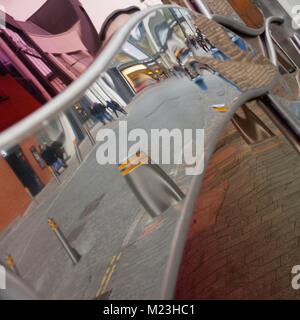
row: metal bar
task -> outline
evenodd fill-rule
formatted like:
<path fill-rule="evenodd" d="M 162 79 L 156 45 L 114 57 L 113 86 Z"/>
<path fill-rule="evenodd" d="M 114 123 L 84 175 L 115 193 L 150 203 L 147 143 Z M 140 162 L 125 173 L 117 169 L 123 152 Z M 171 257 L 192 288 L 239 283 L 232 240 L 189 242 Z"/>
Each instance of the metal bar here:
<path fill-rule="evenodd" d="M 48 218 L 48 224 L 50 228 L 55 234 L 65 250 L 72 261 L 74 265 L 78 264 L 81 258 L 80 254 L 68 243 L 68 241 L 58 226 L 58 225 L 54 219 L 50 218 L 49 220 Z"/>
<path fill-rule="evenodd" d="M 278 66 L 278 64 L 275 46 L 274 45 L 271 34 L 271 24 L 274 23 L 278 23 L 280 24 L 284 22 L 284 19 L 281 17 L 272 16 L 267 18 L 265 23 L 266 25 L 265 30 L 265 34 L 267 50 L 270 61 L 276 66 Z"/>
<path fill-rule="evenodd" d="M 259 99 L 260 105 L 264 111 L 274 123 L 298 153 L 300 156 L 300 140 L 299 138 L 286 123 L 278 113 L 275 109 L 272 100 L 266 95 Z"/>
<path fill-rule="evenodd" d="M 207 18 L 212 19 L 212 15 L 209 9 L 205 3 L 201 0 L 194 0 L 194 3 L 195 5 L 201 13 L 203 13 Z"/>
<path fill-rule="evenodd" d="M 90 142 L 91 142 L 92 146 L 96 145 L 96 142 L 90 131 L 87 127 L 84 127 L 84 129 L 88 137 Z"/>
<path fill-rule="evenodd" d="M 291 42 L 299 54 L 300 54 L 300 40 L 297 34 L 294 34 L 290 39 Z"/>
<path fill-rule="evenodd" d="M 53 168 L 49 166 L 48 167 L 48 168 L 54 178 L 58 185 L 62 184 L 61 183 L 60 179 L 59 178 L 54 172 Z"/>
<path fill-rule="evenodd" d="M 79 147 L 78 141 L 75 139 L 73 142 L 75 150 L 76 157 L 80 165 L 83 161 L 83 159 L 82 154 Z"/>

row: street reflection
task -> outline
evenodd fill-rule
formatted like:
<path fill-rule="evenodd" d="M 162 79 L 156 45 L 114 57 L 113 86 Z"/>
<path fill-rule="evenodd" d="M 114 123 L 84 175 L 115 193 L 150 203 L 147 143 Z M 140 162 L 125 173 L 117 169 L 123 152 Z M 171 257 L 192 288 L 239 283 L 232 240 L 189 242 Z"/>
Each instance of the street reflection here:
<path fill-rule="evenodd" d="M 42 191 L 53 178 L 60 184 L 61 175 L 65 176 L 69 164 L 73 169 L 80 164 L 90 148 L 95 144 L 92 132 L 96 132 L 101 126 L 113 126 L 114 121 L 128 116 L 128 106 L 150 88 L 154 88 L 169 79 L 189 81 L 198 88 L 200 92 L 214 92 L 218 77 L 224 84 L 224 79 L 216 72 L 207 66 L 193 67 L 188 61 L 196 55 L 223 61 L 229 60 L 227 56 L 210 42 L 195 23 L 194 16 L 187 9 L 170 8 L 153 11 L 134 27 L 121 49 L 110 62 L 107 68 L 76 103 L 58 116 L 47 123 L 41 130 L 12 147 L 2 150 L 1 166 L 12 175 L 16 176 L 20 195 L 24 200 L 10 207 L 9 221 L 4 221 L 2 227 L 25 210 L 34 197 Z M 4 130 L 39 108 L 58 94 L 81 75 L 102 51 L 101 45 L 96 40 L 96 32 L 87 16 L 80 13 L 75 5 L 72 9 L 72 13 L 62 25 L 49 24 L 45 23 L 45 14 L 51 5 L 47 3 L 26 22 L 20 22 L 7 15 L 7 28 L 0 31 L 0 72 L 1 90 L 0 131 Z M 240 37 L 228 31 L 231 41 L 244 50 L 251 50 Z M 213 105 L 220 104 L 229 93 L 225 90 L 220 96 L 216 96 L 212 101 Z M 227 80 L 227 85 L 232 86 L 232 92 L 236 92 L 236 87 Z M 137 13 L 135 8 L 130 14 Z M 4 201 L 3 206 L 8 208 Z"/>

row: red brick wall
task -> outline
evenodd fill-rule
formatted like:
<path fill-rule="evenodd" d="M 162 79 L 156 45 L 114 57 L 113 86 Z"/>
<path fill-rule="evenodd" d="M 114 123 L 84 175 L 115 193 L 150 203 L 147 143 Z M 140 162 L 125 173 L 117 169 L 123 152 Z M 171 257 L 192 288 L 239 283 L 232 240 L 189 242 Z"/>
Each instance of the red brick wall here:
<path fill-rule="evenodd" d="M 9 225 L 15 218 L 24 213 L 32 201 L 31 198 L 25 190 L 24 187 L 6 161 L 6 160 L 0 157 L 0 231 Z M 23 141 L 20 145 L 25 156 L 29 163 L 32 167 L 35 172 L 41 180 L 45 185 L 51 180 L 52 176 L 48 168 L 42 169 L 40 167 L 34 158 L 30 150 L 30 147 L 34 146 L 38 149 L 38 144 L 35 138 L 31 137 Z"/>
<path fill-rule="evenodd" d="M 2 94 L 8 97 L 8 99 L 0 103 L 0 131 L 4 130 L 25 117 L 40 107 L 40 103 L 33 98 L 16 80 L 9 75 L 4 76 L 0 76 L 0 82 L 1 94 Z"/>
<path fill-rule="evenodd" d="M 18 216 L 21 214 L 23 214 L 30 204 L 31 200 L 30 196 L 26 193 L 25 189 L 8 164 L 1 156 L 0 158 L 0 230 L 2 230 L 9 224 Z"/>

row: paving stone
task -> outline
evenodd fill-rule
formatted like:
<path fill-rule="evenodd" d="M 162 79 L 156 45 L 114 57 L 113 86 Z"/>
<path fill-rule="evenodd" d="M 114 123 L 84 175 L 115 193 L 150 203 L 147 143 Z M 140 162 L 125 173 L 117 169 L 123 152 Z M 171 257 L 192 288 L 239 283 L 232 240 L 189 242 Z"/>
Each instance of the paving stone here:
<path fill-rule="evenodd" d="M 300 167 L 299 156 L 280 134 L 272 138 L 255 145 L 249 146 L 237 135 L 232 135 L 232 129 L 229 125 L 222 140 L 226 142 L 226 136 L 230 134 L 230 143 L 221 145 L 218 151 L 218 159 L 210 164 L 210 172 L 216 172 L 218 183 L 224 179 L 228 180 L 229 186 L 221 207 L 218 211 L 215 224 L 202 231 L 194 238 L 193 245 L 186 250 L 182 263 L 184 267 L 180 273 L 178 281 L 181 289 L 176 295 L 181 298 L 188 296 L 194 299 L 300 299 L 300 294 L 291 288 L 291 270 L 294 265 L 300 263 Z M 205 264 L 201 264 L 191 273 L 186 257 L 189 256 L 187 251 L 192 250 L 193 246 L 198 246 L 197 254 L 205 258 Z M 204 280 L 193 284 L 193 296 L 189 294 L 189 287 L 184 285 L 186 278 L 192 283 L 192 278 L 201 275 Z M 227 162 L 222 167 L 223 171 L 218 170 L 222 153 L 231 154 L 232 159 L 240 159 L 238 162 L 234 160 Z M 210 176 L 209 180 L 204 180 L 204 187 L 209 189 L 209 185 L 214 183 L 214 177 Z M 231 169 L 224 174 L 226 166 Z M 194 216 L 198 216 L 200 212 L 195 211 Z M 209 240 L 209 246 L 205 240 Z"/>

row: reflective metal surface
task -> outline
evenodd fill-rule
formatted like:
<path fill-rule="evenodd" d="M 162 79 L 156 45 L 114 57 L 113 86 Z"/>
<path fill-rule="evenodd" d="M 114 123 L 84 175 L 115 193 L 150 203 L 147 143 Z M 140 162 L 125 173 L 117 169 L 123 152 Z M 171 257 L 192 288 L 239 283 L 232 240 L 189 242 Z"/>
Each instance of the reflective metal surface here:
<path fill-rule="evenodd" d="M 265 1 L 255 0 L 254 2 L 261 8 L 266 18 L 270 16 L 278 16 L 284 18 L 284 24 L 281 26 L 274 25 L 271 29 L 272 31 L 272 37 L 278 47 L 277 50 L 282 51 L 289 57 L 298 68 L 300 68 L 299 53 L 295 47 L 291 39 L 295 34 L 299 36 L 299 30 L 293 28 L 292 23 L 292 17 L 289 12 L 286 11 L 281 4 L 281 1 L 271 1 L 269 0 Z M 290 5 L 288 0 L 285 2 L 286 6 L 292 8 L 294 4 L 293 1 Z"/>
<path fill-rule="evenodd" d="M 118 17 L 126 20 L 126 27 L 114 34 L 114 20 L 108 24 L 112 28 L 102 42 L 98 43 L 95 35 L 98 31 L 90 22 L 87 16 L 79 14 L 75 5 L 73 21 L 67 21 L 63 29 L 47 26 L 36 16 L 26 23 L 18 23 L 12 17 L 8 17 L 6 28 L 0 31 L 1 91 L 1 154 L 0 165 L 5 175 L 0 177 L 6 187 L 1 195 L 0 210 L 7 213 L 1 223 L 1 229 L 8 229 L 0 242 L 0 252 L 14 251 L 19 258 L 20 270 L 35 290 L 48 298 L 99 298 L 107 289 L 107 279 L 98 280 L 110 263 L 112 253 L 115 267 L 121 255 L 124 259 L 115 276 L 112 298 L 172 298 L 187 232 L 203 174 L 201 170 L 197 176 L 186 175 L 186 169 L 206 167 L 224 128 L 240 106 L 269 92 L 283 81 L 274 65 L 236 34 L 201 15 L 179 7 L 160 7 L 130 14 L 122 12 Z M 127 130 L 142 129 L 151 137 L 151 130 L 204 129 L 204 151 L 196 154 L 192 163 L 177 164 L 175 159 L 183 155 L 181 150 L 172 145 L 171 150 L 174 157 L 168 164 L 155 160 L 152 166 L 139 162 L 127 167 L 129 158 L 143 152 L 151 158 L 155 157 L 148 148 L 142 149 L 136 138 L 128 139 L 122 130 L 125 121 Z M 47 226 L 48 217 L 56 219 L 81 257 L 75 269 L 68 261 Z M 102 138 L 107 128 L 115 132 L 119 145 L 129 144 L 125 156 L 116 151 L 114 164 L 100 164 L 96 161 L 101 148 L 109 147 L 111 142 Z M 18 227 L 8 228 L 9 224 L 28 209 L 28 214 Z M 190 136 L 184 143 L 183 148 L 190 146 L 197 150 L 196 137 Z M 151 215 L 159 218 L 147 229 Z M 19 202 L 11 201 L 12 194 L 18 196 Z M 280 104 L 280 108 L 289 110 L 290 105 Z M 53 161 L 53 151 L 61 161 Z M 155 238 L 151 237 L 153 229 L 158 231 Z M 20 130 L 14 136 L 11 129 Z M 296 111 L 299 101 L 291 108 Z M 289 116 L 298 117 L 294 111 Z M 57 178 L 63 185 L 56 185 Z M 19 121 L 36 110 L 31 116 Z M 146 228 L 142 234 L 139 227 Z M 124 286 L 124 272 L 127 282 Z"/>
<path fill-rule="evenodd" d="M 246 0 L 242 2 L 233 0 L 218 1 L 216 0 L 194 0 L 193 2 L 198 11 L 203 14 L 210 19 L 211 19 L 240 33 L 251 36 L 258 36 L 264 32 L 264 19 L 263 15 L 259 9 L 250 1 Z"/>

